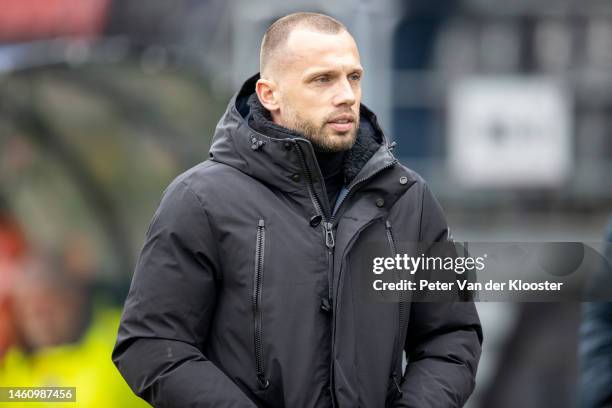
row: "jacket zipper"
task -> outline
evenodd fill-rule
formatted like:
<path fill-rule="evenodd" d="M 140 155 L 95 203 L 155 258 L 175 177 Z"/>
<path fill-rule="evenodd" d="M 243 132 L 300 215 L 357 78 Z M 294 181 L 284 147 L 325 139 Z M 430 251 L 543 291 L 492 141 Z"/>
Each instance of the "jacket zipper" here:
<path fill-rule="evenodd" d="M 333 287 L 333 271 L 335 240 L 333 229 L 335 218 L 339 210 L 350 194 L 354 187 L 365 181 L 384 170 L 393 166 L 397 163 L 396 158 L 388 164 L 365 176 L 353 181 L 349 186 L 346 193 L 335 207 L 330 219 L 328 221 L 322 209 L 323 208 L 313 188 L 312 176 L 306 162 L 302 147 L 296 142 L 296 150 L 303 165 L 306 177 L 306 184 L 308 193 L 315 209 L 316 215 L 321 216 L 325 237 L 325 243 L 328 250 L 328 291 L 327 308 L 335 312 L 334 298 L 332 297 Z M 332 408 L 337 406 L 334 390 L 334 367 L 333 360 L 335 336 L 336 314 L 337 313 L 333 312 L 332 333 L 332 340 L 330 370 L 330 387 L 332 403 Z"/>
<path fill-rule="evenodd" d="M 303 165 L 306 177 L 306 184 L 308 193 L 313 204 L 315 208 L 316 215 L 320 215 L 323 219 L 324 222 L 326 219 L 323 209 L 318 197 L 317 197 L 313 187 L 312 176 L 308 168 L 303 151 L 301 147 L 296 141 L 297 152 Z M 327 245 L 327 238 L 326 243 Z"/>
<path fill-rule="evenodd" d="M 258 225 L 257 232 L 255 258 L 254 275 L 254 285 L 252 302 L 253 306 L 254 330 L 254 344 L 256 371 L 258 383 L 261 389 L 267 389 L 271 382 L 266 378 L 263 363 L 263 345 L 262 340 L 263 336 L 261 302 L 261 295 L 263 283 L 264 262 L 265 242 L 265 223 L 263 219 L 260 219 Z"/>
<path fill-rule="evenodd" d="M 308 193 L 315 208 L 316 215 L 321 216 L 327 250 L 328 266 L 328 299 L 327 297 L 326 307 L 329 308 L 332 303 L 332 291 L 333 269 L 333 253 L 335 245 L 335 239 L 332 228 L 332 223 L 328 222 L 323 210 L 323 208 L 313 188 L 312 176 L 308 168 L 302 148 L 296 143 L 298 155 L 299 155 L 302 162 L 306 177 L 306 185 Z"/>
<path fill-rule="evenodd" d="M 306 184 L 307 190 L 317 215 L 322 217 L 322 222 L 325 240 L 325 244 L 327 249 L 328 269 L 327 273 L 328 283 L 328 288 L 327 299 L 322 299 L 322 308 L 326 313 L 333 312 L 332 304 L 333 305 L 332 297 L 333 283 L 333 262 L 335 242 L 335 238 L 333 233 L 332 224 L 327 219 L 322 209 L 322 206 L 314 190 L 312 180 L 312 176 L 306 162 L 304 154 L 300 145 L 296 141 L 296 150 L 302 163 L 306 177 Z M 330 379 L 329 386 L 332 408 L 337 406 L 334 390 L 333 359 L 333 334 L 332 337 L 332 342 L 330 354 L 331 358 L 330 365 Z M 333 325 L 332 332 L 333 333 Z"/>
<path fill-rule="evenodd" d="M 402 292 L 400 292 L 400 297 L 398 302 L 399 316 L 398 333 L 396 343 L 396 353 L 399 353 L 399 358 L 400 360 L 399 365 L 401 368 L 402 360 L 402 354 L 403 346 L 402 344 L 404 329 L 407 320 L 406 305 L 403 298 Z M 386 220 L 385 225 L 385 230 L 387 238 L 393 258 L 395 258 L 397 254 L 397 247 L 393 235 L 391 224 L 389 220 Z M 400 387 L 398 379 L 400 376 L 397 371 L 397 364 L 391 375 L 392 381 L 400 396 L 403 394 Z M 399 283 L 401 276 L 396 269 L 396 279 Z"/>

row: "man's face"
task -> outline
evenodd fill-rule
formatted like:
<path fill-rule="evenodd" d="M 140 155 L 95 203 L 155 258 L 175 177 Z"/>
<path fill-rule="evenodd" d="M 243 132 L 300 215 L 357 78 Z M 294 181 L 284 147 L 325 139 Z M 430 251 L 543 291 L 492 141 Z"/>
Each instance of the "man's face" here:
<path fill-rule="evenodd" d="M 361 100 L 361 79 L 363 71 L 360 61 L 359 53 L 355 42 L 349 33 L 326 34 L 299 28 L 294 30 L 288 38 L 285 50 L 286 54 L 279 57 L 283 62 L 275 76 L 277 88 L 278 109 L 272 112 L 274 121 L 286 127 L 300 132 L 320 150 L 331 152 L 349 150 L 354 143 L 359 125 L 359 108 Z"/>

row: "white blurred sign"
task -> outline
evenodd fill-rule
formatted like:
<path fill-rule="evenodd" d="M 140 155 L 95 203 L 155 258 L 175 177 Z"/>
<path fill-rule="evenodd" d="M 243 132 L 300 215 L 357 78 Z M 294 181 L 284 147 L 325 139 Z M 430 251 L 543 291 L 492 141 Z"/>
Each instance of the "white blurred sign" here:
<path fill-rule="evenodd" d="M 467 187 L 553 187 L 563 183 L 571 169 L 572 162 L 571 115 L 568 97 L 559 83 L 546 78 L 503 77 L 487 79 L 466 79 L 461 81 L 452 89 L 449 99 L 449 163 L 452 173 Z"/>

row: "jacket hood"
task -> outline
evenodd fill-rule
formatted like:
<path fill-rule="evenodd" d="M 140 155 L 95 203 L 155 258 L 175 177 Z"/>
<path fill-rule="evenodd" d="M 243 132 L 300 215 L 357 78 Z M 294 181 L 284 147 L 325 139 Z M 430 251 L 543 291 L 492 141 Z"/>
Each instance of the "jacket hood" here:
<path fill-rule="evenodd" d="M 227 164 L 266 183 L 274 185 L 284 191 L 291 191 L 299 189 L 291 177 L 304 172 L 305 164 L 315 183 L 322 178 L 316 160 L 313 147 L 310 141 L 292 132 L 287 132 L 286 137 L 278 138 L 262 134 L 251 128 L 248 123 L 251 108 L 247 101 L 255 92 L 255 85 L 259 77 L 258 73 L 247 80 L 229 102 L 227 109 L 217 125 L 210 151 L 210 157 L 215 161 Z M 377 122 L 376 117 L 363 103 L 360 107 L 360 125 L 355 143 L 345 156 L 344 171 L 347 183 L 355 180 L 360 173 L 368 173 L 375 168 L 386 166 L 396 161 L 387 145 L 387 141 Z"/>

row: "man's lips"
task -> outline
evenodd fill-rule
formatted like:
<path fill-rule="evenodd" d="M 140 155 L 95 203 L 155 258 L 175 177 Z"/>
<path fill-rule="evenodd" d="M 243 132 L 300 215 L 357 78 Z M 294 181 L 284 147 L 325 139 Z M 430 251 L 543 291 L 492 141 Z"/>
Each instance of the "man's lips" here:
<path fill-rule="evenodd" d="M 353 128 L 355 120 L 353 115 L 347 114 L 342 114 L 337 116 L 336 116 L 327 122 L 330 127 L 338 132 L 345 132 L 350 130 Z"/>

